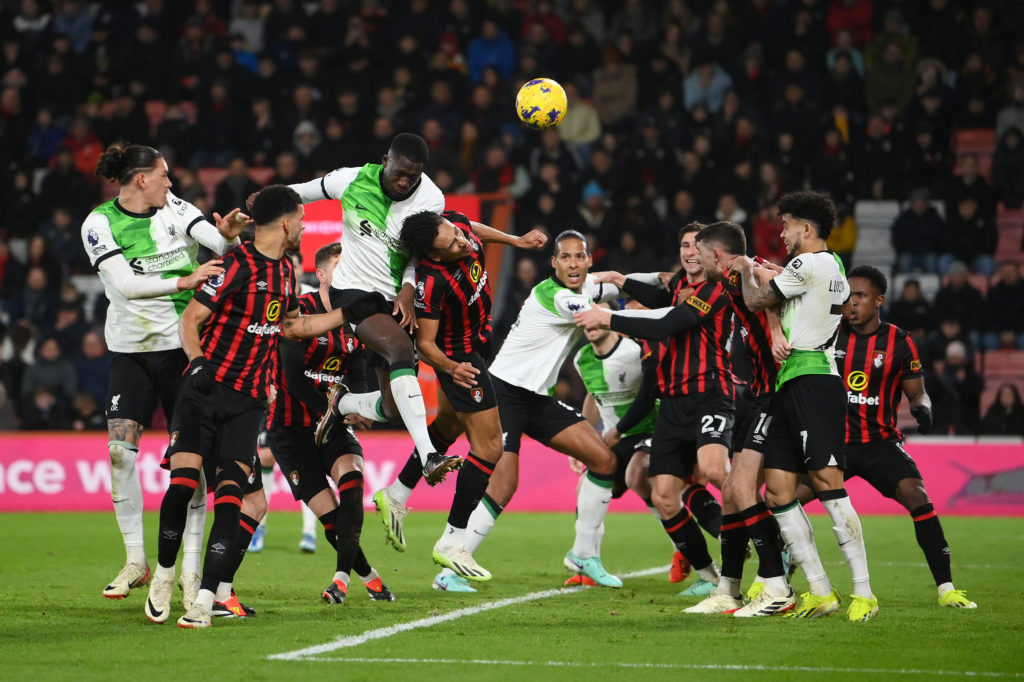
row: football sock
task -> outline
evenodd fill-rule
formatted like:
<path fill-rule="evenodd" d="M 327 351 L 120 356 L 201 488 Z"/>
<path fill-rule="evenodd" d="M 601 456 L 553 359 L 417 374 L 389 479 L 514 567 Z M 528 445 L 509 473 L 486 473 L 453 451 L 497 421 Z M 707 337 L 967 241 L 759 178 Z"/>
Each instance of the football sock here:
<path fill-rule="evenodd" d="M 371 567 L 363 551 L 360 546 L 357 552 L 351 569 L 365 581 L 369 575 L 369 579 L 377 575 L 376 571 Z"/>
<path fill-rule="evenodd" d="M 123 441 L 109 441 L 108 448 L 111 465 L 111 495 L 117 522 L 123 538 L 127 561 L 145 566 L 147 563 L 145 549 L 143 523 L 143 497 L 141 485 L 136 466 L 138 447 Z"/>
<path fill-rule="evenodd" d="M 827 596 L 833 591 L 815 546 L 813 529 L 799 501 L 794 500 L 790 504 L 770 509 L 779 526 L 781 534 L 792 556 L 803 571 L 808 582 L 811 593 L 820 596 Z"/>
<path fill-rule="evenodd" d="M 341 582 L 345 588 L 344 590 L 347 595 L 347 591 L 350 581 L 350 573 L 338 570 L 334 575 L 333 580 Z"/>
<path fill-rule="evenodd" d="M 356 573 L 364 583 L 370 583 L 375 580 L 379 580 L 379 575 L 376 570 L 368 565 L 361 571 L 356 568 Z M 377 588 L 379 592 L 379 585 Z M 363 557 L 363 558 L 365 562 L 365 557 Z"/>
<path fill-rule="evenodd" d="M 503 507 L 485 493 L 480 502 L 471 514 L 465 531 L 464 544 L 469 553 L 475 553 L 493 527 L 497 518 L 503 512 Z M 451 569 L 445 568 L 441 571 L 441 575 L 456 575 Z"/>
<path fill-rule="evenodd" d="M 201 588 L 199 591 L 195 601 L 195 606 L 201 609 L 203 612 L 208 614 L 212 612 L 212 605 L 215 598 L 215 593 L 214 589 Z"/>
<path fill-rule="evenodd" d="M 400 472 L 396 481 L 389 486 L 389 493 L 392 498 L 404 505 L 421 478 L 423 466 L 421 463 L 418 449 L 414 449 L 412 453 Z M 437 428 L 435 419 L 427 426 L 434 453 L 445 454 L 454 442 L 443 437 Z"/>
<path fill-rule="evenodd" d="M 336 549 L 337 547 L 335 526 L 336 510 L 333 510 L 319 517 L 319 519 L 324 531 L 324 536 L 332 548 Z"/>
<path fill-rule="evenodd" d="M 214 519 L 210 532 L 203 564 L 202 590 L 215 591 L 219 583 L 228 569 L 232 557 L 237 555 L 231 551 L 240 528 L 240 511 L 242 495 L 241 485 L 246 480 L 242 477 L 240 483 L 236 478 L 218 482 L 218 488 L 215 493 L 214 510 Z M 241 473 L 241 468 L 236 465 L 237 471 Z"/>
<path fill-rule="evenodd" d="M 337 540 L 337 555 L 336 570 L 348 574 L 352 569 L 357 555 L 360 551 L 360 541 L 364 515 L 363 504 L 363 474 L 358 471 L 351 471 L 341 476 L 338 485 L 339 504 L 336 513 L 335 525 Z"/>
<path fill-rule="evenodd" d="M 426 410 L 422 396 L 421 389 L 412 366 L 407 363 L 394 363 L 391 368 L 390 381 L 391 392 L 406 429 L 412 438 L 420 458 L 421 466 L 425 466 L 427 456 L 432 450 L 432 446 L 427 428 L 426 417 Z"/>
<path fill-rule="evenodd" d="M 455 492 L 450 510 L 448 521 L 449 526 L 462 530 L 466 528 L 471 513 L 478 506 L 487 486 L 496 464 L 475 456 L 472 452 L 468 452 L 464 459 L 464 463 L 458 473 Z M 446 531 L 445 538 L 449 535 Z"/>
<path fill-rule="evenodd" d="M 252 537 L 259 522 L 248 514 L 240 513 L 238 532 L 227 560 L 224 573 L 221 577 L 221 582 L 232 583 L 235 575 L 243 560 Z M 222 599 L 218 588 L 218 601 Z"/>
<path fill-rule="evenodd" d="M 389 421 L 383 413 L 383 399 L 380 391 L 365 393 L 347 393 L 340 398 L 337 404 L 337 410 L 340 415 L 357 414 L 367 419 L 379 422 Z"/>
<path fill-rule="evenodd" d="M 589 470 L 580 482 L 577 500 L 577 516 L 575 524 L 576 537 L 572 549 L 573 554 L 582 559 L 600 555 L 600 548 L 597 544 L 597 535 L 607 513 L 611 497 L 615 474 L 605 475 L 596 474 Z"/>
<path fill-rule="evenodd" d="M 702 533 L 689 509 L 683 506 L 677 514 L 670 518 L 661 520 L 662 525 L 676 547 L 690 562 L 693 567 L 703 576 L 706 569 L 714 566 Z"/>
<path fill-rule="evenodd" d="M 217 602 L 223 602 L 230 599 L 233 585 L 232 582 L 221 581 L 216 589 L 214 599 Z"/>
<path fill-rule="evenodd" d="M 318 519 L 305 503 L 301 503 L 302 515 L 302 535 L 315 535 L 316 527 Z"/>
<path fill-rule="evenodd" d="M 645 498 L 644 502 L 648 509 L 648 510 L 658 522 L 660 528 L 661 522 L 661 518 L 659 513 L 651 498 Z M 672 545 L 674 552 L 676 549 L 674 542 L 669 537 L 670 543 Z"/>
<path fill-rule="evenodd" d="M 759 567 L 757 579 L 765 583 L 773 595 L 781 596 L 790 593 L 782 560 L 779 529 L 777 523 L 763 501 L 758 503 L 738 513 L 743 518 L 747 533 L 753 543 L 759 558 Z"/>
<path fill-rule="evenodd" d="M 207 497 L 207 491 L 205 477 L 201 471 L 198 484 L 189 503 L 184 530 L 182 545 L 183 558 L 182 571 L 190 573 L 200 573 L 205 529 Z"/>
<path fill-rule="evenodd" d="M 703 528 L 714 537 L 718 539 L 723 521 L 723 513 L 720 504 L 703 485 L 692 485 L 683 493 L 683 502 L 691 511 Z"/>
<path fill-rule="evenodd" d="M 748 535 L 742 514 L 728 514 L 723 516 L 720 536 L 722 563 L 720 572 L 723 578 L 735 579 L 737 582 L 742 578 L 743 566 L 745 560 Z M 733 595 L 731 591 L 726 594 Z"/>
<path fill-rule="evenodd" d="M 914 509 L 911 513 L 914 523 L 915 534 L 919 545 L 924 553 L 936 585 L 950 584 L 952 590 L 952 583 L 950 551 L 939 519 L 931 503 L 930 503 Z"/>
<path fill-rule="evenodd" d="M 189 503 L 197 487 L 200 474 L 199 470 L 194 468 L 179 468 L 171 471 L 170 484 L 161 503 L 160 518 L 160 531 L 158 539 L 158 564 L 173 571 L 181 545 Z"/>
<path fill-rule="evenodd" d="M 845 490 L 841 488 L 827 491 L 818 491 L 817 495 L 831 518 L 834 534 L 851 571 L 854 596 L 872 597 L 868 565 L 861 523 Z"/>

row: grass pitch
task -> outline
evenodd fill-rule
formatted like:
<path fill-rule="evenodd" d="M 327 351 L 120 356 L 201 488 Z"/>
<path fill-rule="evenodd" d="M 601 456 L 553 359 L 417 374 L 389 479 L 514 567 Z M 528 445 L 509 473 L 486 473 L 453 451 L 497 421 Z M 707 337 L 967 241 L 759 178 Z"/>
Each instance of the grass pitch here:
<path fill-rule="evenodd" d="M 217 620 L 209 631 L 181 631 L 173 623 L 182 612 L 177 592 L 170 622 L 157 627 L 142 614 L 146 587 L 120 602 L 102 599 L 101 589 L 120 567 L 123 555 L 113 514 L 10 514 L 0 517 L 3 556 L 0 577 L 0 680 L 178 679 L 253 680 L 534 680 L 581 678 L 588 680 L 849 680 L 867 677 L 877 680 L 1024 679 L 1024 613 L 1019 571 L 1024 562 L 1024 526 L 1019 519 L 946 518 L 942 521 L 953 552 L 954 579 L 980 607 L 972 612 L 938 608 L 936 593 L 908 517 L 863 517 L 874 589 L 880 600 L 881 616 L 871 623 L 851 624 L 836 615 L 824 620 L 754 619 L 684 615 L 680 610 L 698 600 L 676 595 L 683 586 L 669 584 L 663 571 L 626 579 L 625 589 L 558 590 L 566 577 L 560 561 L 572 540 L 572 517 L 564 514 L 504 514 L 477 557 L 496 577 L 473 595 L 433 592 L 430 550 L 445 521 L 443 514 L 411 513 L 406 532 L 409 550 L 403 555 L 384 545 L 377 517 L 368 511 L 362 540 L 368 556 L 399 600 L 393 603 L 371 602 L 356 581 L 344 606 L 324 605 L 318 595 L 334 574 L 334 557 L 322 537 L 316 555 L 298 553 L 299 515 L 272 512 L 265 551 L 247 557 L 234 585 L 241 599 L 259 612 L 252 620 Z M 606 521 L 605 567 L 621 576 L 667 565 L 671 547 L 650 515 L 611 513 Z M 813 517 L 820 552 L 838 590 L 848 595 L 850 578 L 825 517 Z M 146 514 L 147 537 L 155 541 L 157 516 Z M 745 588 L 757 566 L 747 562 Z M 798 591 L 807 587 L 799 573 L 794 581 Z M 270 659 L 290 652 L 292 660 Z M 156 544 L 148 546 L 153 566 Z"/>

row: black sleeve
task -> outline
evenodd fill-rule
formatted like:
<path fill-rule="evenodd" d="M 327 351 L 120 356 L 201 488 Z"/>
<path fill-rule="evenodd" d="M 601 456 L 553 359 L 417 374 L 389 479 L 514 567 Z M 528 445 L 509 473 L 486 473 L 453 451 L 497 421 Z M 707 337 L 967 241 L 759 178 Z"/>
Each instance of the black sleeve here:
<path fill-rule="evenodd" d="M 642 361 L 642 379 L 637 396 L 632 404 L 615 427 L 620 434 L 625 433 L 642 421 L 653 409 L 656 401 L 655 392 L 657 383 L 656 374 L 658 362 L 656 355 L 652 354 Z"/>
<path fill-rule="evenodd" d="M 697 325 L 700 319 L 691 307 L 686 305 L 678 305 L 660 318 L 635 317 L 628 317 L 612 313 L 610 328 L 615 331 L 637 338 L 652 340 L 659 340 L 673 336 Z"/>
<path fill-rule="evenodd" d="M 345 377 L 346 384 L 352 393 L 364 393 L 368 392 L 368 385 L 367 374 L 368 370 L 367 357 L 368 351 L 361 344 L 349 357 L 348 366 Z"/>
<path fill-rule="evenodd" d="M 326 395 L 320 392 L 312 381 L 305 376 L 305 348 L 302 342 L 282 338 L 279 342 L 279 354 L 288 392 L 292 396 L 304 404 L 313 414 L 320 414 L 327 410 Z"/>
<path fill-rule="evenodd" d="M 673 298 L 671 292 L 662 287 L 629 279 L 627 276 L 625 282 L 621 290 L 646 307 L 653 309 L 667 307 L 673 304 Z"/>

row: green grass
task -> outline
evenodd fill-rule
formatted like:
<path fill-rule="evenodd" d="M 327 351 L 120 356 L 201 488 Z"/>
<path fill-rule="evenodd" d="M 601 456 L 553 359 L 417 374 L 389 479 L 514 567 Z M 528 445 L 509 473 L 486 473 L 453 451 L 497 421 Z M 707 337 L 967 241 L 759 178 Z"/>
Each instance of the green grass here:
<path fill-rule="evenodd" d="M 266 550 L 248 557 L 235 582 L 241 599 L 258 610 L 256 619 L 217 621 L 209 631 L 185 631 L 149 623 L 142 612 L 145 588 L 122 601 L 102 600 L 100 590 L 121 566 L 120 540 L 112 514 L 8 514 L 0 517 L 3 558 L 0 568 L 0 680 L 100 679 L 332 680 L 544 680 L 571 677 L 589 680 L 727 680 L 936 679 L 957 679 L 962 672 L 991 673 L 994 679 L 1024 678 L 1024 602 L 1018 577 L 1024 554 L 1024 528 L 1019 519 L 946 518 L 943 523 L 953 551 L 955 581 L 981 606 L 975 612 L 938 608 L 935 590 L 907 517 L 864 517 L 874 589 L 882 612 L 875 622 L 853 625 L 838 617 L 809 621 L 692 616 L 680 611 L 697 600 L 682 598 L 662 574 L 627 580 L 623 590 L 588 589 L 499 608 L 326 653 L 306 661 L 266 660 L 269 656 L 481 604 L 560 586 L 566 575 L 560 560 L 571 543 L 572 517 L 561 514 L 505 514 L 477 557 L 496 577 L 475 595 L 450 595 L 431 591 L 430 549 L 444 522 L 442 514 L 413 513 L 407 527 L 408 552 L 402 555 L 385 546 L 377 517 L 368 514 L 363 537 L 368 556 L 399 599 L 395 603 L 372 603 L 356 585 L 344 607 L 324 605 L 318 595 L 334 573 L 334 557 L 322 538 L 316 555 L 300 555 L 298 514 L 271 514 Z M 608 569 L 621 575 L 669 563 L 669 544 L 649 515 L 610 514 L 603 552 Z M 813 517 L 819 546 L 832 579 L 844 596 L 849 590 L 849 576 L 824 517 Z M 146 515 L 148 535 L 155 538 L 156 515 Z M 419 659 L 415 662 L 365 662 L 380 658 Z M 172 620 L 182 612 L 176 593 Z M 621 664 L 652 664 L 642 670 Z M 747 582 L 756 568 L 748 561 Z M 594 667 L 560 667 L 556 663 Z"/>

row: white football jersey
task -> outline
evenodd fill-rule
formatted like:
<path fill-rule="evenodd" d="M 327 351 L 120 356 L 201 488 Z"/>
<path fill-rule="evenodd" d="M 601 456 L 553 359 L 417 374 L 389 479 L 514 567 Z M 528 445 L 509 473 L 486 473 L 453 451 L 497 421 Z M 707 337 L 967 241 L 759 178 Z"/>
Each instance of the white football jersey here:
<path fill-rule="evenodd" d="M 592 343 L 585 345 L 575 355 L 574 364 L 589 394 L 594 398 L 605 430 L 617 425 L 636 399 L 643 379 L 642 357 L 644 351 L 638 342 L 622 335 L 608 354 L 604 356 L 598 355 Z M 622 435 L 652 434 L 658 411 L 655 407 L 641 422 Z"/>
<path fill-rule="evenodd" d="M 110 351 L 127 353 L 169 350 L 181 347 L 177 326 L 181 314 L 193 295 L 191 290 L 154 298 L 126 299 L 99 266 L 107 258 L 122 255 L 136 274 L 156 275 L 166 279 L 190 275 L 197 267 L 198 243 L 188 235 L 195 224 L 207 220 L 195 206 L 168 193 L 167 202 L 163 207 L 144 214 L 129 213 L 114 198 L 95 208 L 82 223 L 81 234 L 84 247 L 92 265 L 98 270 L 110 303 L 105 324 L 105 339 Z"/>
<path fill-rule="evenodd" d="M 501 349 L 489 369 L 491 374 L 508 383 L 542 395 L 553 395 L 560 367 L 582 337 L 582 332 L 573 321 L 574 314 L 589 308 L 592 302 L 601 302 L 618 296 L 618 289 L 612 285 L 595 283 L 593 275 L 588 275 L 579 293 L 565 287 L 553 277 L 535 286 L 524 303 Z"/>
<path fill-rule="evenodd" d="M 305 203 L 328 199 L 341 200 L 343 212 L 342 252 L 330 286 L 339 289 L 354 289 L 382 294 L 387 301 L 393 301 L 402 285 L 403 277 L 414 283 L 412 266 L 409 255 L 400 245 L 399 238 L 403 220 L 409 215 L 422 211 L 442 212 L 444 208 L 444 195 L 424 173 L 418 186 L 405 200 L 394 202 L 385 195 L 380 184 L 380 176 L 383 166 L 379 164 L 368 164 L 360 168 L 354 167 L 337 169 L 316 180 L 292 186 Z"/>

